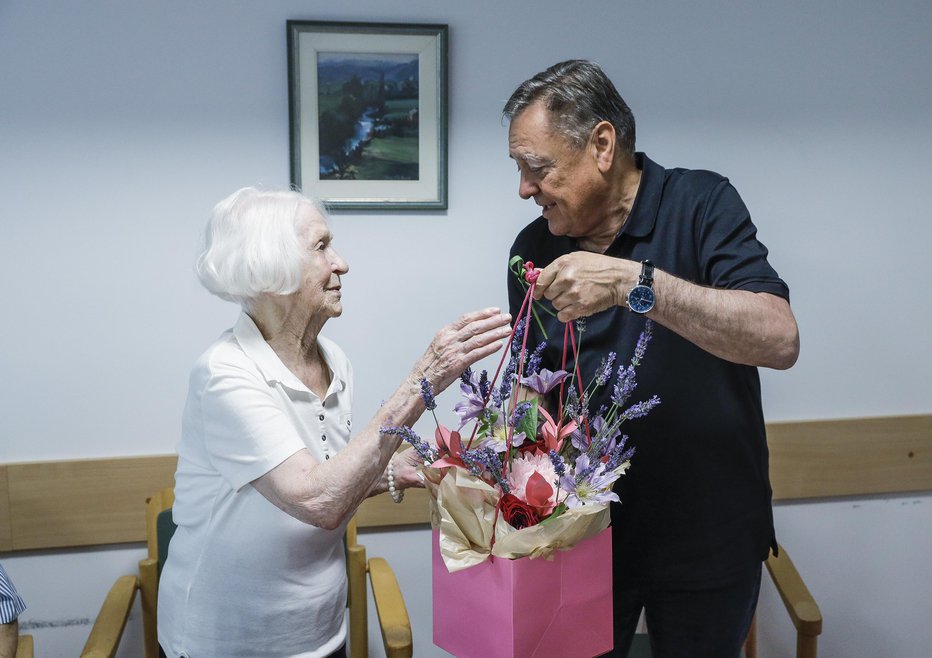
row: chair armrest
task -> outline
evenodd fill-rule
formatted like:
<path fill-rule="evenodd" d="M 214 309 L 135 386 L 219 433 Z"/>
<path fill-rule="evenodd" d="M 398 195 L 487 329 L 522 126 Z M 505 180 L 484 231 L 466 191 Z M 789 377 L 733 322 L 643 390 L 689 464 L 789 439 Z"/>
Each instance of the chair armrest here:
<path fill-rule="evenodd" d="M 130 575 L 119 578 L 111 588 L 99 612 L 83 650 L 81 654 L 82 658 L 113 658 L 117 651 L 127 619 L 134 602 L 138 584 L 137 577 Z"/>
<path fill-rule="evenodd" d="M 822 616 L 818 606 L 795 567 L 786 551 L 782 546 L 778 546 L 780 558 L 771 554 L 765 563 L 787 611 L 795 627 L 800 635 L 811 637 L 816 637 L 822 633 Z"/>
<path fill-rule="evenodd" d="M 387 658 L 411 658 L 413 651 L 413 643 L 410 622 L 405 604 L 395 576 L 388 562 L 383 558 L 371 558 L 368 562 L 368 569 L 376 608 L 378 615 Z"/>

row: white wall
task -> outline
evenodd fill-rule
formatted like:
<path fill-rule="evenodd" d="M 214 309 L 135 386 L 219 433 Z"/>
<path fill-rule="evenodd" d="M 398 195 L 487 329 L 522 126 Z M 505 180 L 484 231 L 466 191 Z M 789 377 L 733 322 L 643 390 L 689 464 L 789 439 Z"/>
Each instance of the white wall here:
<path fill-rule="evenodd" d="M 201 292 L 189 268 L 196 239 L 210 206 L 237 187 L 250 183 L 289 184 L 285 22 L 289 18 L 447 23 L 450 27 L 450 206 L 448 212 L 336 214 L 332 222 L 339 247 L 352 265 L 343 290 L 346 313 L 325 329 L 352 356 L 358 377 L 357 414 L 364 418 L 387 396 L 438 326 L 467 309 L 504 302 L 504 268 L 511 237 L 535 212 L 519 199 L 499 112 L 517 83 L 560 59 L 586 56 L 602 63 L 638 117 L 639 146 L 664 165 L 712 168 L 731 177 L 751 209 L 776 268 L 790 284 L 804 344 L 800 361 L 790 372 L 763 372 L 766 411 L 770 421 L 932 412 L 932 351 L 928 347 L 932 186 L 931 4 L 926 1 L 750 3 L 728 0 L 681 3 L 475 0 L 469 3 L 381 0 L 335 3 L 288 0 L 268 3 L 8 0 L 0 6 L 0 278 L 5 283 L 0 364 L 0 462 L 162 453 L 173 451 L 189 366 L 204 346 L 235 319 L 236 309 Z M 778 532 L 807 578 L 826 616 L 823 656 L 923 655 L 932 642 L 926 598 L 932 578 L 915 548 L 930 544 L 932 496 L 778 506 Z M 40 656 L 72 655 L 88 633 L 86 624 L 115 575 L 133 571 L 140 547 L 3 556 L 3 562 L 31 604 L 22 621 L 33 624 Z M 399 572 L 417 631 L 417 656 L 431 656 L 427 534 L 417 531 L 365 534 L 370 553 L 388 556 Z M 765 655 L 786 655 L 785 646 L 764 632 Z M 761 609 L 769 614 L 776 601 L 766 593 Z"/>

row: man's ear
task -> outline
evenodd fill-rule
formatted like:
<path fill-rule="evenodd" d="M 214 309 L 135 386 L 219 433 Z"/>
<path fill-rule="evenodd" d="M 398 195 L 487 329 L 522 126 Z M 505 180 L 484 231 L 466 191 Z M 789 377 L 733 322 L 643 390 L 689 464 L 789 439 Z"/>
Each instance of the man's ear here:
<path fill-rule="evenodd" d="M 614 158 L 614 152 L 617 144 L 614 126 L 607 121 L 601 121 L 594 127 L 590 136 L 590 148 L 599 169 L 603 174 L 611 168 Z"/>

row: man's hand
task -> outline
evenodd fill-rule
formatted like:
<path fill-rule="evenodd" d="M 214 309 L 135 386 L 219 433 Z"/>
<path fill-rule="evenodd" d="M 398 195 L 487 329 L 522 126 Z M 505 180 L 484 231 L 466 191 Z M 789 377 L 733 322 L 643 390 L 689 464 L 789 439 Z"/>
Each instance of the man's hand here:
<path fill-rule="evenodd" d="M 627 291 L 637 283 L 641 265 L 635 262 L 583 251 L 562 255 L 541 271 L 537 281 L 535 299 L 545 297 L 552 302 L 560 321 L 565 323 L 588 316 L 611 307 L 623 305 Z"/>

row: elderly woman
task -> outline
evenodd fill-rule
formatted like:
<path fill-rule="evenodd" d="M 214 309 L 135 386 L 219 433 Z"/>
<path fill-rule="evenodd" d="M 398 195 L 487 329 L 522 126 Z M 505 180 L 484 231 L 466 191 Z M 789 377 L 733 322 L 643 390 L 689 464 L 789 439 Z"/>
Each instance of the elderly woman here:
<path fill-rule="evenodd" d="M 335 249 L 322 207 L 297 192 L 243 189 L 217 204 L 209 221 L 196 272 L 208 291 L 243 307 L 238 322 L 201 355 L 191 373 L 178 453 L 173 514 L 177 528 L 159 584 L 158 638 L 168 656 L 282 656 L 323 657 L 344 655 L 346 592 L 343 537 L 346 524 L 366 496 L 419 485 L 413 449 L 394 456 L 400 439 L 380 432 L 381 427 L 413 424 L 424 410 L 419 381 L 425 377 L 438 392 L 449 386 L 467 366 L 496 351 L 509 332 L 509 316 L 493 308 L 467 314 L 438 333 L 402 383 L 370 422 L 354 433 L 351 413 L 352 369 L 340 347 L 319 334 L 327 320 L 342 314 L 341 279 L 349 267 Z"/>

